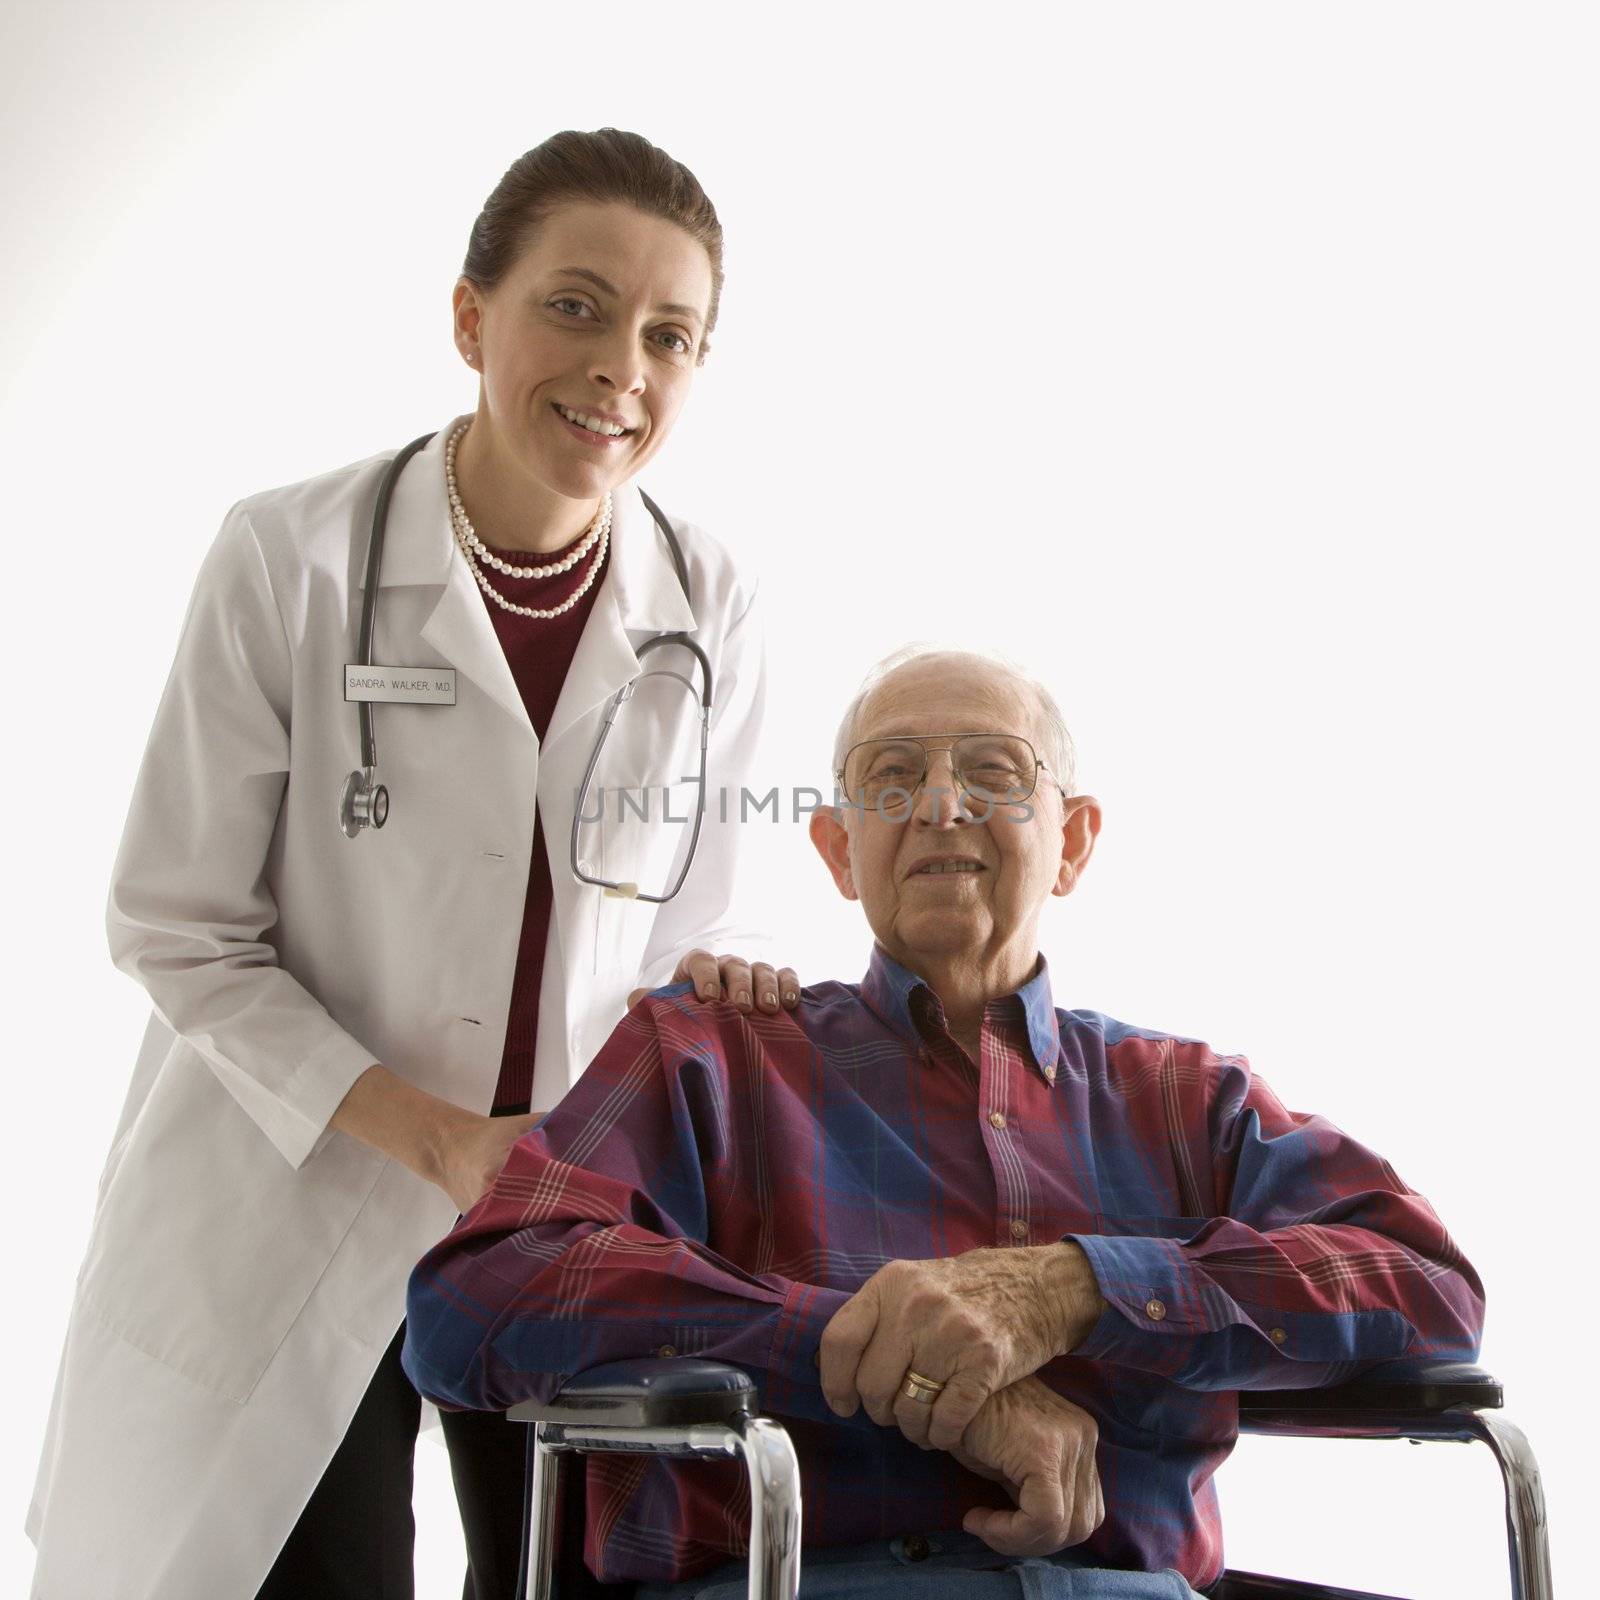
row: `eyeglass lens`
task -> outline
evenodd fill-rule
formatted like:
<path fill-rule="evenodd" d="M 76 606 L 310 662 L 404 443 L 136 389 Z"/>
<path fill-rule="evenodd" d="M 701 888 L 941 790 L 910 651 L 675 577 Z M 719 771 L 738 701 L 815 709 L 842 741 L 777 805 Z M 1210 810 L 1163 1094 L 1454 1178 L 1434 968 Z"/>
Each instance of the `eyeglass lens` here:
<path fill-rule="evenodd" d="M 925 781 L 929 763 L 928 742 L 936 749 L 949 749 L 955 783 L 967 796 L 987 804 L 1017 803 L 1030 797 L 1037 779 L 1037 757 L 1031 745 L 1021 737 L 997 734 L 972 734 L 945 741 L 936 739 L 886 738 L 863 742 L 850 751 L 844 776 L 847 793 L 856 804 L 876 809 L 886 801 L 911 797 Z"/>

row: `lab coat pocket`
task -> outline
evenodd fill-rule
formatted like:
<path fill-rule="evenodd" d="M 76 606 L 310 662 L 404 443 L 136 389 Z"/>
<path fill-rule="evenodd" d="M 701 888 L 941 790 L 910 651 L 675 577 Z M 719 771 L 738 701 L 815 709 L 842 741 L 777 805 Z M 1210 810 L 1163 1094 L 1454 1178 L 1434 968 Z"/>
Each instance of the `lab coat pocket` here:
<path fill-rule="evenodd" d="M 297 1171 L 289 1165 L 186 1041 L 176 1040 L 105 1188 L 79 1285 L 84 1305 L 122 1339 L 201 1386 L 242 1405 L 249 1396 L 374 1188 L 386 1163 L 382 1157 L 344 1136 L 335 1136 Z"/>

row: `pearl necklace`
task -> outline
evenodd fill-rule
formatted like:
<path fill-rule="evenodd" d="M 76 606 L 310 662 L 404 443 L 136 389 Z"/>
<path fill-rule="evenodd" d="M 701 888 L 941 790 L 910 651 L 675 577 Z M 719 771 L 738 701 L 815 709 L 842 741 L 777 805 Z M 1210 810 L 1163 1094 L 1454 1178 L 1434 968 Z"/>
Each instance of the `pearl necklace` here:
<path fill-rule="evenodd" d="M 581 545 L 560 561 L 542 566 L 520 567 L 504 561 L 488 549 L 474 531 L 461 501 L 455 474 L 455 456 L 458 443 L 470 425 L 470 419 L 459 426 L 447 439 L 445 458 L 446 485 L 454 534 L 474 579 L 486 597 L 510 613 L 547 620 L 567 612 L 583 598 L 602 570 L 608 549 L 613 502 L 609 490 Z M 544 578 L 567 572 L 592 551 L 596 553 L 589 571 L 577 590 L 560 605 L 550 608 L 527 607 L 513 602 L 493 588 L 479 564 L 480 558 L 501 573 L 518 578 Z"/>

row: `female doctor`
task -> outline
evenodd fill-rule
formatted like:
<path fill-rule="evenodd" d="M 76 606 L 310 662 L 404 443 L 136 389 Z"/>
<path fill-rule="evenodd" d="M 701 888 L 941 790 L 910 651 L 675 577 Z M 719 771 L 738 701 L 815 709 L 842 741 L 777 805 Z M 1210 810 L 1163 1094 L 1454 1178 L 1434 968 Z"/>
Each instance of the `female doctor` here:
<path fill-rule="evenodd" d="M 722 284 L 720 224 L 692 173 L 635 134 L 560 133 L 514 163 L 478 216 L 454 299 L 454 342 L 480 381 L 476 411 L 442 428 L 392 479 L 368 656 L 357 653 L 371 522 L 394 453 L 240 502 L 204 562 L 138 780 L 109 898 L 114 959 L 149 991 L 154 1008 L 101 1183 L 29 1519 L 40 1600 L 411 1595 L 411 1459 L 420 1406 L 397 1363 L 406 1278 L 415 1259 L 485 1192 L 514 1140 L 564 1093 L 621 1017 L 632 989 L 691 976 L 698 995 L 774 1012 L 798 996 L 794 972 L 702 950 L 750 946 L 728 919 L 738 821 L 710 796 L 741 790 L 763 706 L 763 662 L 753 587 L 697 528 L 673 521 L 683 569 L 633 480 L 666 442 L 706 351 Z M 521 1523 L 522 1428 L 477 1415 L 445 1419 L 469 1549 L 468 1600 L 512 1593 Z M 379 679 L 394 697 L 370 705 L 388 817 L 351 825 L 359 695 Z M 712 678 L 703 826 L 681 892 L 662 900 L 690 854 L 705 677 L 692 650 L 658 635 L 688 635 Z M 581 808 L 578 796 L 606 714 L 617 713 Z"/>

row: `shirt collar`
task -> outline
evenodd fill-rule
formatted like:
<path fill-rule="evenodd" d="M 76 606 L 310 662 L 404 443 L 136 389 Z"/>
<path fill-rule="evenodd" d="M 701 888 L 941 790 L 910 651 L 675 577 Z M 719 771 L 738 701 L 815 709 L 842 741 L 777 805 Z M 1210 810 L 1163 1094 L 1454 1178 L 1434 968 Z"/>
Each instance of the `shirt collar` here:
<path fill-rule="evenodd" d="M 912 996 L 921 988 L 936 1000 L 931 987 L 889 955 L 877 941 L 861 985 L 861 996 L 890 1027 L 907 1039 L 920 1038 L 911 1008 Z M 1013 994 L 1021 1005 L 1033 1060 L 1048 1081 L 1054 1083 L 1061 1046 L 1047 962 L 1041 953 L 1034 975 Z"/>

